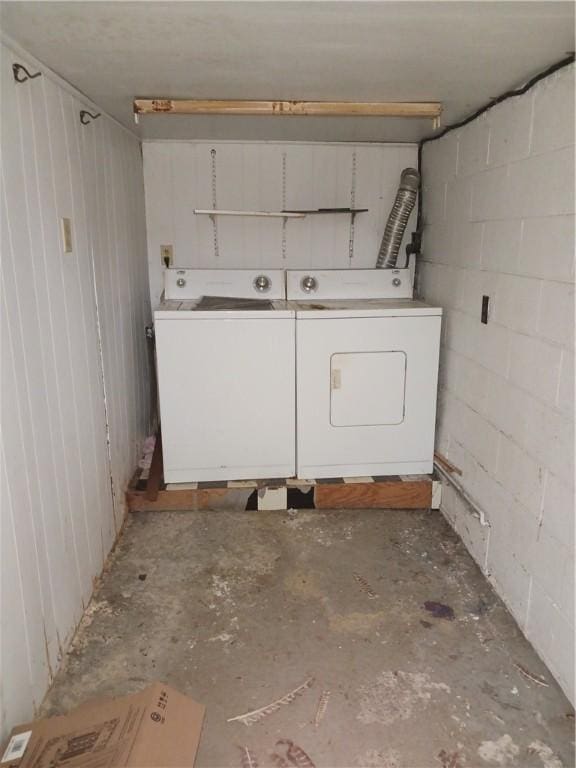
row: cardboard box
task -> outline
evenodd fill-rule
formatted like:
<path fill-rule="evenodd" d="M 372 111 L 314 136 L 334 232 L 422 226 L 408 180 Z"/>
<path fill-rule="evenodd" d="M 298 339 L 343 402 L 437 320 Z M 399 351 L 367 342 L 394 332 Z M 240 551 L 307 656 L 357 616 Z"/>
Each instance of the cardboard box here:
<path fill-rule="evenodd" d="M 135 694 L 125 697 L 86 702 L 66 715 L 42 719 L 14 728 L 8 742 L 0 754 L 0 768 L 116 768 L 122 766 L 133 768 L 181 768 L 193 766 L 199 742 L 205 707 L 168 686 L 158 682 Z"/>

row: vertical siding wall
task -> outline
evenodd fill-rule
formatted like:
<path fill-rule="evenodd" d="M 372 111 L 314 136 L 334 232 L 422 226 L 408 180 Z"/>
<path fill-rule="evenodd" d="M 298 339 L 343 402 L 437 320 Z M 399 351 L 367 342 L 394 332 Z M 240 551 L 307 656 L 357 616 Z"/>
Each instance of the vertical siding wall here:
<path fill-rule="evenodd" d="M 463 470 L 462 484 L 485 512 L 489 526 L 482 526 L 451 488 L 444 489 L 443 510 L 511 610 L 519 624 L 574 702 L 574 81 L 573 67 L 558 72 L 524 95 L 497 106 L 467 126 L 425 146 L 423 158 L 425 222 L 424 251 L 419 272 L 419 291 L 423 298 L 446 307 L 440 372 L 441 384 L 436 447 Z M 490 296 L 489 324 L 480 323 L 482 295 Z"/>
<path fill-rule="evenodd" d="M 1 738 L 17 722 L 31 718 L 40 703 L 79 620 L 121 524 L 123 513 L 122 491 L 134 469 L 149 420 L 148 376 L 144 329 L 149 313 L 141 155 L 138 141 L 104 115 L 88 126 L 81 126 L 78 111 L 86 105 L 41 66 L 1 46 L 2 138 L 1 399 L 1 616 Z M 12 74 L 12 62 L 24 63 L 32 72 L 42 69 L 42 76 L 17 85 Z M 63 253 L 60 217 L 72 219 L 73 253 Z"/>
<path fill-rule="evenodd" d="M 143 147 L 146 196 L 151 304 L 157 306 L 163 286 L 163 270 L 160 254 L 160 245 L 173 244 L 175 266 L 214 268 L 367 268 L 375 265 L 386 221 L 394 200 L 402 169 L 417 163 L 417 146 L 406 144 L 369 145 L 242 142 L 144 142 Z M 356 207 L 370 209 L 356 217 L 353 235 L 353 255 L 350 259 L 350 217 L 346 215 L 326 215 L 288 220 L 284 229 L 282 218 L 217 217 L 217 247 L 210 217 L 194 215 L 193 208 L 208 209 L 212 208 L 273 211 L 335 207 Z M 415 212 L 408 224 L 401 254 L 414 228 Z"/>

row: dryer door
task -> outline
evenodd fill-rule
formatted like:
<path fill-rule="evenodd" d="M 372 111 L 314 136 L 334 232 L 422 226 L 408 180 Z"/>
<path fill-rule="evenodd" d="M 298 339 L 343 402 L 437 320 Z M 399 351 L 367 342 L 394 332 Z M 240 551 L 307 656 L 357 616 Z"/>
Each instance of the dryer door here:
<path fill-rule="evenodd" d="M 334 427 L 351 426 L 389 425 L 400 424 L 404 419 L 405 407 L 406 353 L 402 351 L 357 352 L 337 353 L 331 356 L 331 378 L 330 423 Z"/>
<path fill-rule="evenodd" d="M 332 318 L 327 313 L 321 318 L 297 318 L 297 472 L 299 478 L 311 478 L 428 473 L 432 472 L 440 327 L 441 317 L 435 316 Z"/>

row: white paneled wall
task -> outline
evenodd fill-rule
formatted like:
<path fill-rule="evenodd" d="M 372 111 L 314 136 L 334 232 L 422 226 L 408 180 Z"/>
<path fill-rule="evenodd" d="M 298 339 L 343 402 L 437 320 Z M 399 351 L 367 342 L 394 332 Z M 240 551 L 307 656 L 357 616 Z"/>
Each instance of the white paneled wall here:
<path fill-rule="evenodd" d="M 39 64 L 6 46 L 1 47 L 2 134 L 1 409 L 1 593 L 2 617 L 0 682 L 1 738 L 13 724 L 32 717 L 56 671 L 123 520 L 123 489 L 135 467 L 149 420 L 148 368 L 144 332 L 149 310 L 141 155 L 138 141 L 104 115 L 88 126 L 81 126 L 78 112 L 87 105 L 43 67 L 42 76 L 17 85 L 11 70 L 16 61 L 37 72 Z M 63 253 L 61 217 L 71 218 L 73 252 Z"/>
<path fill-rule="evenodd" d="M 536 648 L 574 702 L 574 102 L 574 69 L 569 67 L 544 80 L 524 96 L 504 102 L 465 127 L 425 146 L 423 156 L 424 190 L 424 250 L 419 272 L 419 292 L 425 299 L 445 306 L 437 444 L 440 451 L 463 470 L 462 483 L 486 514 L 490 527 L 483 527 L 451 489 L 443 496 L 443 509 Z M 487 326 L 480 322 L 482 295 L 490 296 L 490 316 Z"/>
<path fill-rule="evenodd" d="M 402 170 L 417 163 L 417 145 L 398 144 L 378 145 L 224 142 L 145 142 L 143 146 L 150 283 L 152 305 L 157 306 L 162 289 L 161 245 L 173 245 L 175 266 L 189 267 L 344 268 L 374 267 L 386 221 L 394 200 Z M 334 214 L 287 220 L 240 217 L 216 217 L 216 235 L 211 217 L 193 214 L 194 208 L 213 209 L 278 211 L 340 207 L 369 208 L 368 212 L 357 215 L 352 234 L 349 216 Z M 402 256 L 415 224 L 412 214 L 401 251 Z M 353 240 L 352 259 L 350 245 L 351 236 Z"/>
<path fill-rule="evenodd" d="M 144 330 L 151 321 L 148 293 L 149 287 L 146 257 L 146 233 L 142 157 L 139 142 L 125 131 L 121 131 L 112 121 L 99 119 L 81 132 L 85 198 L 92 251 L 97 301 L 99 336 L 102 352 L 105 395 L 110 433 L 111 466 L 116 509 L 122 514 L 124 490 L 134 471 L 141 452 L 142 437 L 149 428 L 150 400 L 148 361 Z"/>

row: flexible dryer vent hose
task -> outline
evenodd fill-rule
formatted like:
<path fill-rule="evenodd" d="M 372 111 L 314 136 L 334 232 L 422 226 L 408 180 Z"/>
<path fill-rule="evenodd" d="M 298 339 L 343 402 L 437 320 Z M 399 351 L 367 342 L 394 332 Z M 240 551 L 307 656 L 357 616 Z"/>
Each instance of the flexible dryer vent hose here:
<path fill-rule="evenodd" d="M 387 221 L 376 264 L 376 268 L 395 268 L 400 247 L 407 223 L 416 201 L 420 180 L 420 176 L 417 170 L 412 168 L 406 168 L 402 172 L 399 186 L 393 206 Z"/>

